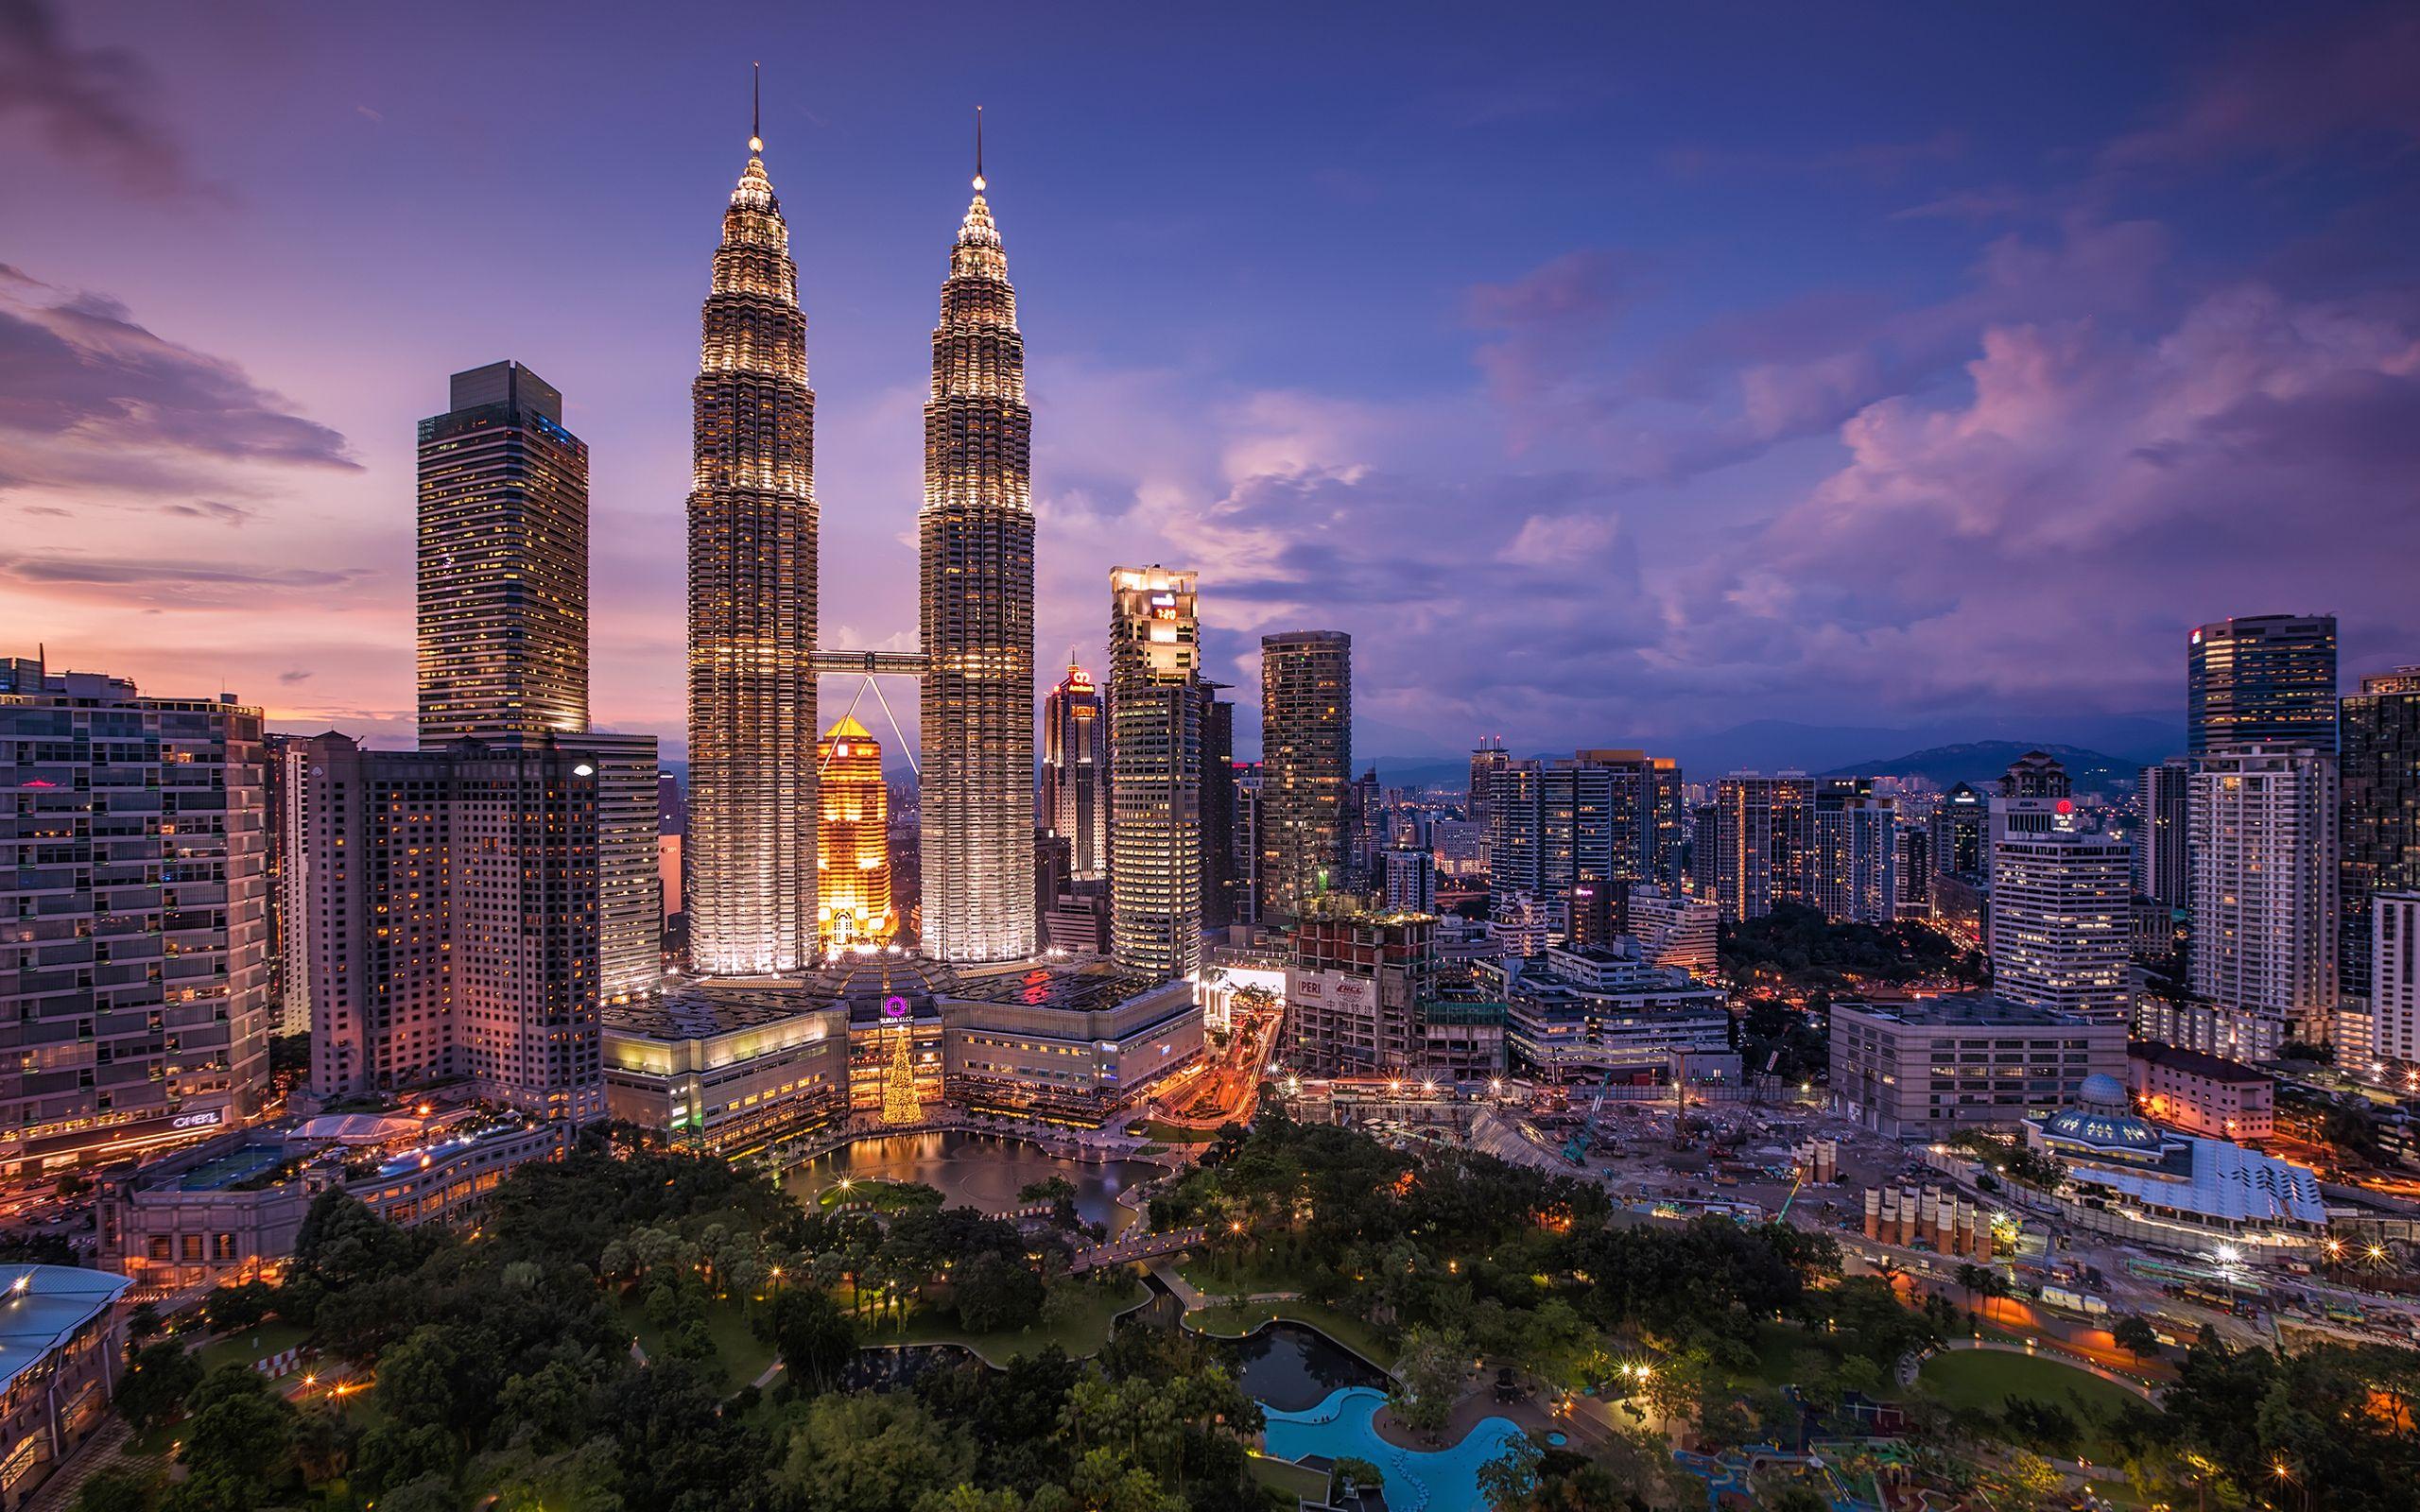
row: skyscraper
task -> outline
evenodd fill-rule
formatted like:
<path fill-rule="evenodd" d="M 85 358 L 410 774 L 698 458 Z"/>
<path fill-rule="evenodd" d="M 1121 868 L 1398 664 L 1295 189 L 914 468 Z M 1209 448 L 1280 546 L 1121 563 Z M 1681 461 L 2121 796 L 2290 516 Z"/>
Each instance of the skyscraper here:
<path fill-rule="evenodd" d="M 1481 826 L 1484 833 L 1490 822 L 1492 811 L 1490 805 L 1493 777 L 1510 763 L 1511 759 L 1499 737 L 1489 737 L 1470 753 L 1470 774 L 1467 792 L 1466 817 Z"/>
<path fill-rule="evenodd" d="M 2192 779 L 2192 924 L 2189 952 L 2190 988 L 2221 1010 L 2214 1052 L 2247 1060 L 2273 1058 L 2288 1040 L 2324 1044 L 2338 1002 L 2339 856 L 2337 775 L 2333 755 L 2308 746 L 2249 745 L 2211 749 L 2198 758 Z"/>
<path fill-rule="evenodd" d="M 2138 777 L 2138 803 L 2143 815 L 2135 836 L 2135 890 L 2173 910 L 2187 907 L 2190 894 L 2188 869 L 2190 763 L 2184 758 L 2172 758 L 2157 765 L 2141 767 Z"/>
<path fill-rule="evenodd" d="M 2133 851 L 2128 842 L 2084 825 L 2077 813 L 2063 765 L 2036 751 L 2012 766 L 1994 803 L 1988 946 L 1996 994 L 2009 1001 L 2074 1013 L 2098 1022 L 2124 1022 L 2127 1013 Z"/>
<path fill-rule="evenodd" d="M 880 746 L 861 724 L 846 715 L 819 740 L 817 754 L 821 813 L 819 826 L 819 948 L 825 955 L 853 947 L 886 943 L 896 930 L 889 857 L 887 792 Z"/>
<path fill-rule="evenodd" d="M 975 191 L 953 249 L 932 344 L 932 383 L 925 411 L 925 491 L 919 523 L 922 572 L 922 633 L 926 668 L 922 685 L 921 816 L 924 949 L 944 962 L 988 962 L 1029 956 L 1039 946 L 1032 894 L 1034 522 L 1029 500 L 1030 411 L 1025 401 L 1023 348 L 1001 240 L 985 199 L 978 125 Z"/>
<path fill-rule="evenodd" d="M 734 976 L 792 971 L 813 954 L 816 897 L 815 782 L 818 507 L 813 486 L 813 398 L 786 225 L 762 163 L 762 137 L 752 134 L 748 163 L 730 198 L 703 312 L 700 370 L 693 385 L 694 478 L 688 501 L 690 825 L 686 840 L 692 892 L 687 912 L 693 965 L 704 976 Z"/>
<path fill-rule="evenodd" d="M 1234 837 L 1238 796 L 1234 759 L 1234 704 L 1216 696 L 1226 685 L 1203 679 L 1197 680 L 1202 733 L 1201 830 L 1203 863 L 1203 921 L 1205 928 L 1221 929 L 1238 921 L 1236 894 L 1239 879 Z"/>
<path fill-rule="evenodd" d="M 451 375 L 449 411 L 420 421 L 418 432 L 418 704 L 421 740 L 433 746 L 462 737 L 530 736 L 583 730 L 588 725 L 588 448 L 563 426 L 561 393 L 518 362 L 505 361 Z"/>
<path fill-rule="evenodd" d="M 1568 928 L 1564 901 L 1580 879 L 1669 884 L 1677 878 L 1682 823 L 1680 773 L 1676 763 L 1634 749 L 1582 749 L 1569 759 L 1512 761 L 1489 774 L 1491 878 L 1495 885 L 1531 892 L 1539 899 L 1559 930 Z"/>
<path fill-rule="evenodd" d="M 1197 575 L 1155 566 L 1113 569 L 1110 651 L 1110 870 L 1113 956 L 1119 966 L 1159 981 L 1188 976 L 1200 968 L 1202 872 L 1200 801 L 1201 748 Z"/>
<path fill-rule="evenodd" d="M 1105 876 L 1107 864 L 1106 730 L 1098 692 L 1089 674 L 1071 662 L 1064 678 L 1045 699 L 1043 713 L 1044 747 L 1042 775 L 1042 816 L 1050 833 L 1069 841 L 1071 879 L 1092 881 Z"/>
<path fill-rule="evenodd" d="M 2212 747 L 2257 743 L 2277 746 L 2306 746 L 2333 756 L 2337 748 L 2337 626 L 2333 615 L 2264 615 L 2237 617 L 2204 625 L 2191 631 L 2188 640 L 2188 750 L 2197 757 Z"/>
<path fill-rule="evenodd" d="M 1947 790 L 1934 809 L 1930 824 L 1930 862 L 1933 871 L 1979 882 L 1988 874 L 1991 841 L 1990 803 L 1987 795 L 1962 781 Z"/>
<path fill-rule="evenodd" d="M 12 1177 L 119 1159 L 231 1128 L 255 1116 L 268 1074 L 268 1040 L 278 1014 L 268 996 L 261 712 L 225 698 L 148 698 L 125 680 L 91 673 L 49 673 L 38 660 L 0 659 L 0 788 L 10 803 L 0 822 L 0 1014 L 8 1049 L 0 1058 L 0 1170 Z"/>
<path fill-rule="evenodd" d="M 1814 844 L 1814 782 L 1802 773 L 1786 772 L 1770 777 L 1752 772 L 1736 772 L 1717 782 L 1714 832 L 1716 893 L 1722 919 L 1735 922 L 1763 917 L 1778 903 L 1806 902 L 1806 885 Z"/>
<path fill-rule="evenodd" d="M 490 747 L 464 740 L 441 749 L 373 752 L 333 731 L 291 746 L 300 866 L 291 886 L 294 932 L 312 942 L 302 967 L 310 972 L 312 1088 L 325 1098 L 368 1094 L 463 1077 L 475 1095 L 540 1115 L 584 1122 L 604 1113 L 598 1008 L 598 764 L 574 734 Z"/>
<path fill-rule="evenodd" d="M 2341 730 L 2341 908 L 2343 927 L 2340 959 L 2343 991 L 2348 998 L 2366 998 L 2371 990 L 2375 893 L 2420 891 L 2420 665 L 2363 678 L 2360 694 L 2342 698 Z"/>
<path fill-rule="evenodd" d="M 1314 630 L 1264 636 L 1262 643 L 1262 891 L 1264 918 L 1272 922 L 1293 922 L 1311 897 L 1342 884 L 1346 839 L 1344 807 L 1351 765 L 1351 638 L 1344 631 Z"/>
<path fill-rule="evenodd" d="M 1884 924 L 1896 918 L 1899 898 L 1895 800 L 1873 794 L 1871 778 L 1826 778 L 1814 780 L 1814 817 L 1805 897 L 1830 919 Z"/>

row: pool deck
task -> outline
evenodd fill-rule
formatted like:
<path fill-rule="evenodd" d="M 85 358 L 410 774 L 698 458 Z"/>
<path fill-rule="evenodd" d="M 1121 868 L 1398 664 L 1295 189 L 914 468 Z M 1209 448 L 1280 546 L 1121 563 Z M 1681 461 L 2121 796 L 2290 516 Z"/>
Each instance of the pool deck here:
<path fill-rule="evenodd" d="M 1562 1417 L 1551 1413 L 1530 1397 L 1505 1403 L 1493 1400 L 1493 1375 L 1470 1377 L 1443 1429 L 1432 1435 L 1402 1425 L 1391 1406 L 1380 1406 L 1373 1420 L 1374 1431 L 1388 1444 L 1406 1451 L 1431 1452 L 1459 1445 L 1481 1423 L 1491 1418 L 1507 1419 L 1535 1437 L 1557 1432 L 1566 1435 L 1573 1448 L 1584 1451 L 1603 1446 L 1612 1437 L 1602 1423 L 1579 1410 Z"/>

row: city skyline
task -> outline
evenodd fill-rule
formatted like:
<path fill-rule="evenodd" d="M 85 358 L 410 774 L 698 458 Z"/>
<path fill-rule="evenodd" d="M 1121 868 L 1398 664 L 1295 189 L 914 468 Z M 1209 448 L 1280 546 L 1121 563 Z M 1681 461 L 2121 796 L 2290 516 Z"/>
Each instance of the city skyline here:
<path fill-rule="evenodd" d="M 1205 672 L 1251 691 L 1260 634 L 1331 626 L 1362 632 L 1356 749 L 1441 756 L 1501 730 L 1524 751 L 1693 733 L 1758 715 L 1904 728 L 2177 711 L 2184 634 L 2226 613 L 2337 613 L 2344 686 L 2399 662 L 2416 627 L 2379 563 L 2415 543 L 2390 484 L 2412 414 L 2414 316 L 2388 256 L 2414 209 L 2391 168 L 2414 122 L 2380 75 L 2418 54 L 2408 16 L 2345 9 L 2280 42 L 2249 11 L 2221 11 L 2189 43 L 2147 17 L 2097 19 L 2089 41 L 1946 17 L 1898 27 L 1891 74 L 1822 77 L 1856 36 L 1813 40 L 1785 16 L 1722 71 L 1700 38 L 1660 17 L 1564 19 L 1624 56 L 1602 81 L 1557 65 L 1543 19 L 1490 36 L 1485 89 L 1413 55 L 1442 17 L 1357 55 L 1334 23 L 1300 19 L 1211 49 L 1231 88 L 1269 104 L 1262 126 L 1223 129 L 1207 83 L 1145 69 L 1040 104 L 1081 56 L 1064 12 L 1038 16 L 1014 91 L 995 60 L 942 69 L 872 18 L 576 37 L 529 76 L 404 74 L 425 38 L 268 9 L 202 36 L 191 15 L 47 12 L 2 44 L 56 78 L 0 149 L 18 226 L 0 316 L 27 360 L 0 405 L 15 472 L 1 500 L 16 541 L 0 571 L 11 641 L 171 693 L 226 687 L 268 709 L 272 727 L 408 739 L 412 420 L 438 409 L 440 374 L 524 360 L 566 389 L 568 426 L 596 448 L 595 725 L 681 739 L 681 398 L 712 196 L 725 194 L 752 59 L 769 63 L 768 130 L 785 145 L 821 377 L 827 645 L 911 646 L 919 340 L 930 328 L 929 227 L 963 205 L 968 107 L 984 102 L 1029 270 L 1021 294 L 1052 337 L 1035 361 L 1038 656 L 1100 664 L 1096 582 L 1115 560 L 1185 560 L 1202 571 Z M 459 301 L 509 242 L 550 271 L 536 300 Z M 551 196 L 470 153 L 493 140 L 545 144 Z M 429 240 L 417 214 L 450 193 L 494 235 Z M 2031 118 L 2043 79 L 2074 67 L 2088 84 Z M 230 53 L 248 46 L 289 90 L 256 90 Z M 1321 68 L 1339 101 L 1317 111 L 1288 88 Z M 356 255 L 321 265 L 312 238 L 352 230 Z M 546 22 L 544 8 L 493 19 L 502 43 Z M 1996 67 L 1983 79 L 1944 61 L 1986 44 Z M 2299 65 L 2272 78 L 2256 65 L 2272 43 Z M 1090 48 L 1170 45 L 1112 29 Z"/>

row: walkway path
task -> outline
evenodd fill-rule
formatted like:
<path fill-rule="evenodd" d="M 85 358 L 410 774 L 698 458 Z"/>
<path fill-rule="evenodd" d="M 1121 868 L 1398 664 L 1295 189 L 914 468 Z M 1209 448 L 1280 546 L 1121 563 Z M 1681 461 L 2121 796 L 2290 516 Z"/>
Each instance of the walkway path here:
<path fill-rule="evenodd" d="M 26 1512 L 64 1512 L 92 1475 L 121 1458 L 121 1452 L 131 1436 L 125 1419 L 112 1411 L 106 1422 L 69 1453 L 26 1504 Z"/>
<path fill-rule="evenodd" d="M 1270 1302 L 1278 1303 L 1303 1300 L 1303 1294 L 1297 1290 L 1243 1294 L 1207 1294 L 1184 1278 L 1171 1258 L 1153 1259 L 1148 1267 L 1175 1296 L 1188 1314 L 1211 1307 L 1238 1303 Z"/>
<path fill-rule="evenodd" d="M 1133 1235 L 1096 1247 L 1077 1251 L 1071 1262 L 1070 1274 L 1081 1275 L 1098 1268 L 1170 1255 L 1201 1244 L 1207 1236 L 1205 1228 L 1196 1227 L 1188 1228 Z"/>

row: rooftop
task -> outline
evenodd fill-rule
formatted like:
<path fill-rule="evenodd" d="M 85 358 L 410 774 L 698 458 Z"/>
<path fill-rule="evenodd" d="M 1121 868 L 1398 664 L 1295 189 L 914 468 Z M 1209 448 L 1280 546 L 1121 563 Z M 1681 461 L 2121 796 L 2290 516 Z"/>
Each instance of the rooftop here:
<path fill-rule="evenodd" d="M 2086 1022 L 2058 1011 L 2019 1003 L 1989 993 L 1972 993 L 1942 998 L 1884 1004 L 1843 1002 L 1835 1005 L 1834 1013 L 1854 1012 L 1878 1019 L 1918 1026 L 2034 1027 L 2070 1025 L 2080 1029 L 2089 1026 Z"/>
<path fill-rule="evenodd" d="M 670 983 L 656 997 L 601 1008 L 601 1025 L 609 1032 L 662 1040 L 707 1039 L 737 1030 L 761 1027 L 824 1006 L 823 1003 L 808 995 L 800 982 L 769 979 L 760 982 Z"/>
<path fill-rule="evenodd" d="M 2128 1047 L 2129 1057 L 2173 1069 L 2185 1074 L 2229 1083 L 2268 1083 L 2271 1079 L 2267 1074 L 2249 1065 L 2224 1057 L 2159 1041 L 2131 1041 Z"/>
<path fill-rule="evenodd" d="M 957 1000 L 1075 1011 L 1106 1011 L 1160 985 L 1125 971 L 1107 959 L 1068 963 L 1016 962 L 1001 966 L 966 968 L 944 995 Z"/>
<path fill-rule="evenodd" d="M 0 1265 L 0 1391 L 5 1391 L 16 1379 L 93 1318 L 105 1312 L 132 1283 L 129 1278 L 83 1268 L 41 1264 Z"/>

